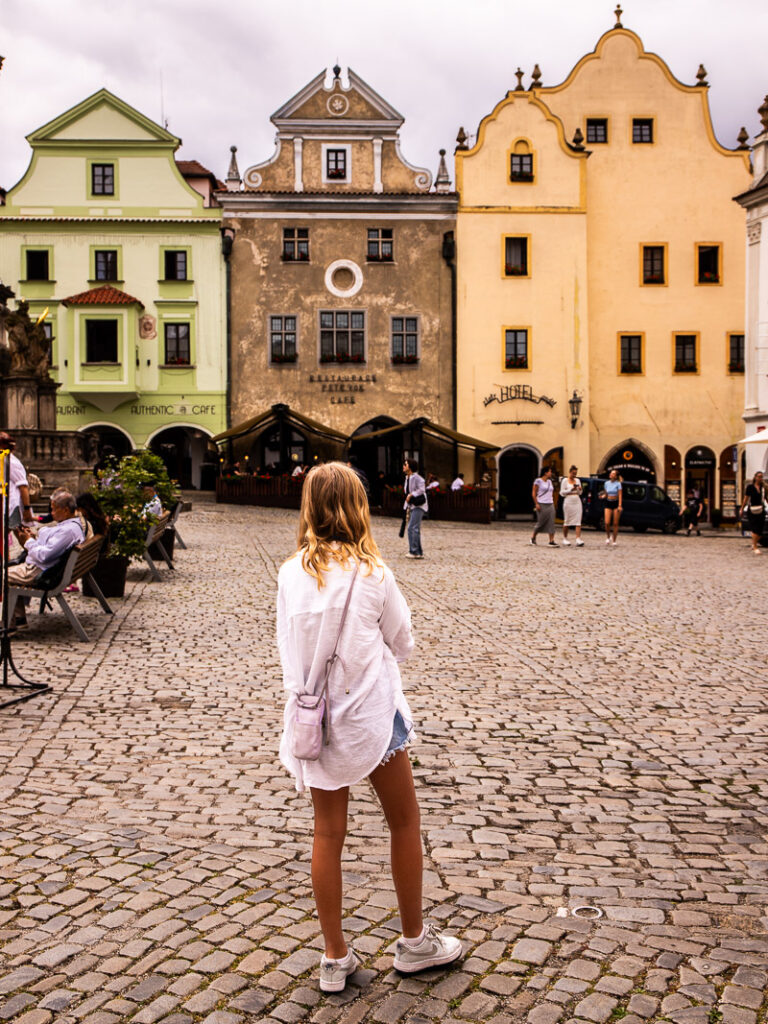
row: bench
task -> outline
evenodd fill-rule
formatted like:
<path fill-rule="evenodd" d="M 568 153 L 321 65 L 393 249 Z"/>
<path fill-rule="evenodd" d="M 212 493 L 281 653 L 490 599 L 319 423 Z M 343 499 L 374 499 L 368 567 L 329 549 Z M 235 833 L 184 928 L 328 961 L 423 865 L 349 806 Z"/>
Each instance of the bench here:
<path fill-rule="evenodd" d="M 150 552 L 150 548 L 154 545 L 169 569 L 174 570 L 173 562 L 162 543 L 163 535 L 170 522 L 171 512 L 164 512 L 157 521 L 148 528 L 143 556 L 149 567 L 154 580 L 158 581 L 162 579 Z"/>
<path fill-rule="evenodd" d="M 183 503 L 180 499 L 175 505 L 171 513 L 171 517 L 167 527 L 173 530 L 175 535 L 175 543 L 182 549 L 187 550 L 187 545 L 183 540 L 179 532 L 176 524 L 183 508 Z"/>
<path fill-rule="evenodd" d="M 34 580 L 25 586 L 13 584 L 8 586 L 8 616 L 11 621 L 18 598 L 40 598 L 40 612 L 43 613 L 51 598 L 55 598 L 80 640 L 88 642 L 89 638 L 64 596 L 65 589 L 72 583 L 85 577 L 105 613 L 112 615 L 113 611 L 101 591 L 91 573 L 99 557 L 105 537 L 99 535 L 95 535 L 88 540 L 72 548 L 66 557 L 63 573 L 58 583 L 49 588 L 41 588 Z"/>

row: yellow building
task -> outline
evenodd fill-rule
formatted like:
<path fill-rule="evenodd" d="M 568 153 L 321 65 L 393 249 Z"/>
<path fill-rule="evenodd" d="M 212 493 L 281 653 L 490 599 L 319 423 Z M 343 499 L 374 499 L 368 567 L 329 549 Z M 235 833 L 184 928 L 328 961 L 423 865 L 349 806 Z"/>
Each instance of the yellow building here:
<path fill-rule="evenodd" d="M 618 20 L 559 86 L 542 85 L 538 65 L 528 90 L 519 82 L 481 123 L 474 146 L 467 148 L 462 131 L 456 155 L 458 276 L 458 430 L 498 443 L 498 489 L 508 499 L 508 512 L 529 512 L 532 479 L 544 460 L 561 470 L 574 462 L 582 475 L 617 468 L 625 478 L 661 483 L 678 500 L 691 485 L 701 488 L 711 508 L 734 512 L 734 441 L 740 436 L 744 361 L 744 214 L 730 198 L 749 186 L 749 158 L 742 133 L 738 150 L 725 149 L 715 138 L 709 112 L 705 70 L 700 67 L 696 85 L 682 85 L 659 56 L 645 51 L 639 36 L 621 26 Z"/>

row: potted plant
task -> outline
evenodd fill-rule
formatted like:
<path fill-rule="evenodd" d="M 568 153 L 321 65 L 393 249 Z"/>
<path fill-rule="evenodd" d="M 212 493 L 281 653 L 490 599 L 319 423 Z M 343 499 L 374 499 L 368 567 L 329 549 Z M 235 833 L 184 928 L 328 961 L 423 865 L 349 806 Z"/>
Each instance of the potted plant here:
<path fill-rule="evenodd" d="M 91 492 L 110 521 L 109 542 L 92 573 L 105 596 L 123 596 L 128 565 L 133 560 L 143 556 L 148 527 L 157 517 L 143 514 L 144 504 L 143 485 L 150 482 L 154 485 L 164 509 L 172 510 L 180 494 L 175 482 L 171 481 L 161 458 L 148 451 L 124 457 L 116 468 L 108 468 L 99 472 Z M 167 530 L 163 537 L 163 546 L 171 556 L 173 530 Z"/>

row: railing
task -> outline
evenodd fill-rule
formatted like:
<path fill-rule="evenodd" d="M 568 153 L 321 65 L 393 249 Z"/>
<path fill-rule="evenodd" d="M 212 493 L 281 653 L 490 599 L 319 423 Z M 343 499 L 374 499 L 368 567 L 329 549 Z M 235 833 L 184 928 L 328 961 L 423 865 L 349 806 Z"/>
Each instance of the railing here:
<path fill-rule="evenodd" d="M 430 519 L 436 520 L 490 523 L 491 519 L 490 498 L 490 487 L 469 487 L 458 491 L 432 489 L 428 493 L 428 514 Z M 402 488 L 388 488 L 383 493 L 382 508 L 384 515 L 402 516 L 404 498 Z"/>
<path fill-rule="evenodd" d="M 303 479 L 286 476 L 267 477 L 251 476 L 219 477 L 216 482 L 216 501 L 222 503 L 296 509 L 300 508 Z M 431 490 L 428 495 L 429 517 L 435 520 L 487 523 L 491 522 L 490 487 L 469 487 L 459 491 L 442 491 Z M 381 511 L 384 515 L 400 517 L 403 513 L 403 489 L 386 487 L 383 494 Z"/>

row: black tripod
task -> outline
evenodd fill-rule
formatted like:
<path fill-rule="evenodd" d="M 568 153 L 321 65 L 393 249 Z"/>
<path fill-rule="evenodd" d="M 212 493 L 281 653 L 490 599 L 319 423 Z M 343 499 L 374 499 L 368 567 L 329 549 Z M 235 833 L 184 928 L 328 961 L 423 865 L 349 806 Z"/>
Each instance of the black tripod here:
<path fill-rule="evenodd" d="M 14 663 L 11 647 L 11 632 L 9 620 L 8 582 L 10 525 L 9 520 L 8 486 L 10 463 L 10 450 L 2 450 L 0 454 L 0 486 L 2 497 L 2 519 L 3 535 L 0 547 L 1 563 L 2 614 L 0 620 L 0 664 L 1 668 L 0 689 L 8 689 L 12 691 L 23 691 L 4 701 L 0 701 L 0 709 L 25 701 L 49 691 L 50 685 L 31 681 L 22 676 Z M 9 669 L 19 681 L 21 682 L 9 682 Z"/>

